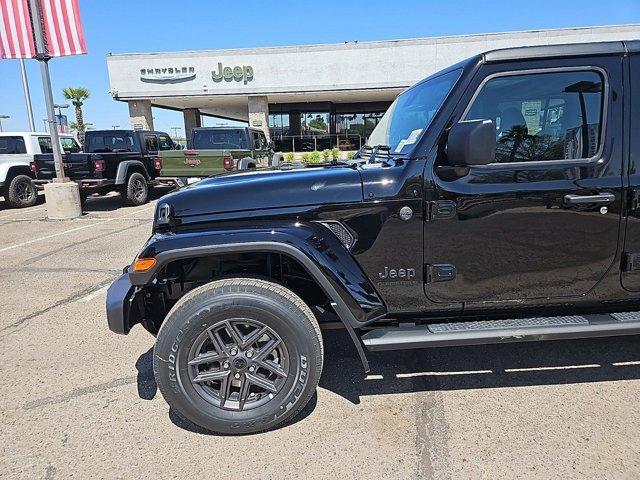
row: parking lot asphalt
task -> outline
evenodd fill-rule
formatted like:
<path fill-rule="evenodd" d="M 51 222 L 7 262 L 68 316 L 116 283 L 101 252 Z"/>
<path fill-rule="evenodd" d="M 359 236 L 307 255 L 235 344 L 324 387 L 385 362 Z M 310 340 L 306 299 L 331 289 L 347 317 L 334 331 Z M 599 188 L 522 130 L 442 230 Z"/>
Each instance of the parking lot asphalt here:
<path fill-rule="evenodd" d="M 542 478 L 640 478 L 640 337 L 632 337 L 394 352 L 370 354 L 372 373 L 366 378 L 344 331 L 325 331 L 326 363 L 318 392 L 304 411 L 284 428 L 261 434 L 238 437 L 216 436 L 202 430 L 168 408 L 157 389 L 152 372 L 153 338 L 138 326 L 125 338 L 107 330 L 104 307 L 107 286 L 134 257 L 150 233 L 153 204 L 121 209 L 118 195 L 88 199 L 83 218 L 70 221 L 47 221 L 44 202 L 23 210 L 10 210 L 0 199 L 0 395 L 1 433 L 0 478 L 217 478 L 221 479 L 322 478 Z"/>

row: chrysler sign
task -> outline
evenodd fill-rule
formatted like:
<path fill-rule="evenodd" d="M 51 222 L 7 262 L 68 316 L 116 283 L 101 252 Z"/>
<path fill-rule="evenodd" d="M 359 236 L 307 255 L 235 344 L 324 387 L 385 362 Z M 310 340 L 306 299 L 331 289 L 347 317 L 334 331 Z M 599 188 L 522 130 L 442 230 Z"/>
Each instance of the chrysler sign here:
<path fill-rule="evenodd" d="M 196 75 L 195 67 L 190 66 L 180 66 L 176 67 L 144 68 L 140 69 L 140 78 L 143 82 L 160 83 L 175 83 L 187 81 L 194 79 Z"/>

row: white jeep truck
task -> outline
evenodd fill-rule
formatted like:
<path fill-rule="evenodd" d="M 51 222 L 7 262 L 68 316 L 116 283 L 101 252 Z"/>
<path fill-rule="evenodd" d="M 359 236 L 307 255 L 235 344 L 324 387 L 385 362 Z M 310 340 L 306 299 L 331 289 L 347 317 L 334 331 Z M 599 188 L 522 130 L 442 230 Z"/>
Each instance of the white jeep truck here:
<path fill-rule="evenodd" d="M 34 175 L 30 166 L 35 154 L 53 153 L 50 134 L 35 132 L 0 132 L 0 195 L 4 196 L 6 203 L 15 208 L 20 208 L 34 205 L 37 200 L 37 189 L 33 182 Z M 70 134 L 60 134 L 60 141 L 63 152 L 68 153 L 75 153 L 80 152 L 81 148 L 74 136 Z"/>

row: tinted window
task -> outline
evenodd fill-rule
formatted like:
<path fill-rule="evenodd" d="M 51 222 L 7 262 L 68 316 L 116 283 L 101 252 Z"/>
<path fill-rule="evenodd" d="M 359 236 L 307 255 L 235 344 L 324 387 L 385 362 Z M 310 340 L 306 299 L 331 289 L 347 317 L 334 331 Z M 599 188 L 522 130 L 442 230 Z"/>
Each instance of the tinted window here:
<path fill-rule="evenodd" d="M 146 149 L 149 152 L 157 152 L 159 149 L 158 142 L 158 138 L 154 135 L 145 135 L 145 139 Z"/>
<path fill-rule="evenodd" d="M 49 137 L 38 137 L 38 141 L 41 153 L 44 154 L 52 154 L 53 152 L 51 138 Z"/>
<path fill-rule="evenodd" d="M 158 136 L 159 140 L 159 149 L 162 150 L 173 150 L 174 148 L 174 144 L 171 138 L 167 135 L 160 135 Z"/>
<path fill-rule="evenodd" d="M 403 93 L 394 101 L 371 134 L 367 144 L 374 147 L 378 145 L 389 145 L 391 153 L 408 153 L 420 137 L 422 133 L 430 123 L 461 74 L 461 70 L 455 70 L 426 80 Z"/>
<path fill-rule="evenodd" d="M 2 136 L 0 139 L 0 154 L 22 154 L 26 153 L 26 147 L 23 138 L 18 136 Z"/>
<path fill-rule="evenodd" d="M 113 152 L 115 151 L 126 152 L 136 151 L 134 139 L 132 135 L 128 133 L 115 133 L 108 133 L 92 134 L 87 136 L 86 143 L 87 151 L 88 153 Z"/>
<path fill-rule="evenodd" d="M 192 147 L 195 149 L 248 149 L 247 140 L 244 129 L 203 129 L 193 131 L 193 138 Z"/>
<path fill-rule="evenodd" d="M 62 137 L 60 140 L 62 147 L 65 152 L 72 153 L 77 153 L 81 151 L 81 149 L 79 145 L 75 139 L 74 138 Z"/>
<path fill-rule="evenodd" d="M 598 151 L 601 133 L 601 118 L 603 99 L 603 84 L 601 76 L 595 71 L 531 74 L 496 77 L 488 81 L 478 94 L 465 119 L 491 119 L 495 122 L 497 139 L 496 163 L 592 158 Z"/>
<path fill-rule="evenodd" d="M 261 144 L 261 149 L 268 149 L 269 147 L 265 134 L 263 132 L 259 132 L 259 136 Z"/>

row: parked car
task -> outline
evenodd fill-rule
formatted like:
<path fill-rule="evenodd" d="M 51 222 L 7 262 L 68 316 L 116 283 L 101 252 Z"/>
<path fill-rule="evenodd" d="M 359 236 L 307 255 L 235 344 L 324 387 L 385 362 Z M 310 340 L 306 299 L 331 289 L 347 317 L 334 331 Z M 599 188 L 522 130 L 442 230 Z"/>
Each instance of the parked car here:
<path fill-rule="evenodd" d="M 349 332 L 366 372 L 369 368 L 365 350 L 385 350 L 639 334 L 640 323 L 640 90 L 628 86 L 640 84 L 640 41 L 631 41 L 502 49 L 481 54 L 433 75 L 400 94 L 379 123 L 356 161 L 315 168 L 237 173 L 211 178 L 162 198 L 156 209 L 152 235 L 133 262 L 107 291 L 107 317 L 110 330 L 125 334 L 138 323 L 157 336 L 154 352 L 154 374 L 166 402 L 193 422 L 213 431 L 233 434 L 255 432 L 281 425 L 303 408 L 313 394 L 321 374 L 324 353 L 320 327 L 338 322 Z"/>
<path fill-rule="evenodd" d="M 52 152 L 51 138 L 49 133 L 37 132 L 0 132 L 0 193 L 11 207 L 18 208 L 32 206 L 37 202 L 37 191 L 33 181 L 34 175 L 30 168 L 35 155 Z M 59 134 L 61 146 L 64 152 L 74 153 L 80 151 L 80 146 L 74 136 L 70 134 Z"/>
<path fill-rule="evenodd" d="M 65 176 L 79 183 L 82 201 L 92 193 L 104 194 L 113 191 L 119 191 L 126 205 L 141 205 L 148 201 L 149 189 L 158 186 L 172 185 L 173 181 L 161 182 L 157 179 L 162 166 L 159 152 L 175 149 L 175 145 L 169 135 L 163 132 L 153 131 L 113 130 L 90 130 L 85 133 L 85 145 L 82 153 L 75 153 L 66 154 L 63 159 Z M 38 186 L 51 181 L 56 176 L 53 155 L 36 155 L 32 167 Z"/>
<path fill-rule="evenodd" d="M 168 179 L 174 179 L 181 184 L 187 184 L 189 179 L 199 179 L 230 171 L 247 169 L 268 166 L 273 154 L 271 147 L 263 131 L 257 129 L 245 127 L 204 127 L 192 129 L 189 148 L 182 150 L 168 150 L 160 152 L 162 164 L 161 177 Z"/>

